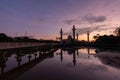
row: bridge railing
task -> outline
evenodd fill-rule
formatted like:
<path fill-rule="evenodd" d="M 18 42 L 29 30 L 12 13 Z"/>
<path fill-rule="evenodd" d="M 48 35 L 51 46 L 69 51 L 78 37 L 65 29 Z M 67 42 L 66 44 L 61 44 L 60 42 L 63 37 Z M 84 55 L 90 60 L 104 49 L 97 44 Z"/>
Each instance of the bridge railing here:
<path fill-rule="evenodd" d="M 14 43 L 8 42 L 0 42 L 0 49 L 7 49 L 12 48 L 16 48 L 29 47 L 39 46 L 52 45 L 58 45 L 55 43 L 38 43 L 32 42 L 34 43 L 30 42 L 31 43 L 27 42 L 29 43 L 19 42 L 12 42 Z"/>

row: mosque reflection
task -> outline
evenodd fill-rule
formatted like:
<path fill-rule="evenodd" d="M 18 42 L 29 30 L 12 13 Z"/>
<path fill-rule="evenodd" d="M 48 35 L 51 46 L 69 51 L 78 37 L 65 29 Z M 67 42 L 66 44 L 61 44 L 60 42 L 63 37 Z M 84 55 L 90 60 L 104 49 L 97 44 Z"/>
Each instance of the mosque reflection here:
<path fill-rule="evenodd" d="M 70 48 L 65 48 L 67 49 L 63 48 L 65 49 L 60 49 L 60 60 L 63 61 L 63 51 L 68 51 L 66 52 L 70 55 L 73 55 L 73 62 L 72 60 L 74 67 L 76 63 L 76 50 L 78 55 L 78 49 Z"/>
<path fill-rule="evenodd" d="M 113 51 L 109 50 L 97 49 L 94 50 L 95 53 L 91 53 L 91 48 L 87 47 L 89 48 L 86 48 L 86 52 L 85 53 L 89 54 L 87 55 L 89 60 L 91 57 L 98 58 L 103 64 L 111 66 L 116 68 L 120 68 L 120 61 L 119 63 L 120 57 L 120 51 L 116 50 L 118 51 L 115 51 L 111 50 Z M 60 60 L 63 61 L 63 55 L 64 51 L 67 51 L 68 54 L 73 56 L 73 57 L 72 60 L 73 58 L 72 62 L 74 66 L 76 65 L 77 61 L 76 55 L 77 56 L 79 56 L 80 52 L 78 51 L 83 48 L 61 48 L 60 51 Z"/>
<path fill-rule="evenodd" d="M 77 58 L 75 57 L 79 56 L 80 52 L 78 51 L 83 48 L 73 47 L 68 47 L 66 48 L 60 48 L 60 59 L 62 63 L 63 59 L 63 55 L 66 50 L 68 54 L 68 55 L 72 55 L 72 62 L 74 66 L 75 66 L 77 62 Z M 94 56 L 96 59 L 96 54 L 94 53 L 95 54 L 91 53 L 90 52 L 91 49 L 89 47 L 84 49 L 87 51 L 85 53 L 89 54 L 87 56 L 89 60 L 90 56 Z"/>

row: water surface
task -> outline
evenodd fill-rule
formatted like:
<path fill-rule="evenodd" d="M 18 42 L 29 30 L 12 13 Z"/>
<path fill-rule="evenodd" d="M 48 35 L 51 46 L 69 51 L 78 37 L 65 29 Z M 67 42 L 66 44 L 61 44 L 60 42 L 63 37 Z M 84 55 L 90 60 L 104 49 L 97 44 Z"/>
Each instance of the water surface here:
<path fill-rule="evenodd" d="M 32 54 L 29 50 L 27 53 L 19 54 L 15 52 L 12 52 L 10 56 L 6 58 L 6 66 L 4 67 L 4 71 L 2 70 L 3 68 L 1 68 L 1 75 L 6 73 L 9 72 L 17 67 L 22 67 L 22 69 L 18 69 L 15 70 L 13 74 L 17 74 L 17 76 L 12 75 L 6 76 L 4 76 L 15 80 L 120 80 L 120 75 L 119 77 L 120 71 L 120 62 L 119 64 L 120 56 L 120 52 L 116 51 L 105 51 L 97 53 L 95 48 L 65 48 L 63 49 L 59 49 L 53 53 L 49 54 L 42 55 L 39 51 L 32 52 Z M 23 64 L 28 63 L 30 64 L 25 65 Z M 0 78 L 2 79 L 4 80 L 4 78 Z M 3 65 L 2 62 L 1 65 Z M 22 71 L 20 72 L 19 70 L 20 70 Z"/>

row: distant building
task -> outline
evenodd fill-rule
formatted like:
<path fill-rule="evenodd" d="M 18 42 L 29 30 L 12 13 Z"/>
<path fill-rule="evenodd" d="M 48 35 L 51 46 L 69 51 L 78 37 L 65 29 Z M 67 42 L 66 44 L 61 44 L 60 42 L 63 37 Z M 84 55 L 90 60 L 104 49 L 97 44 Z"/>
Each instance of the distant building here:
<path fill-rule="evenodd" d="M 72 37 L 71 35 L 68 35 L 67 39 L 63 39 L 63 30 L 61 28 L 60 33 L 60 39 L 61 43 L 59 44 L 64 45 L 76 45 L 78 41 L 78 37 L 78 33 L 77 36 L 75 36 L 76 32 L 76 29 L 74 24 L 73 26 L 73 30 L 72 28 L 73 33 Z M 77 37 L 77 39 L 75 38 L 76 37 Z"/>

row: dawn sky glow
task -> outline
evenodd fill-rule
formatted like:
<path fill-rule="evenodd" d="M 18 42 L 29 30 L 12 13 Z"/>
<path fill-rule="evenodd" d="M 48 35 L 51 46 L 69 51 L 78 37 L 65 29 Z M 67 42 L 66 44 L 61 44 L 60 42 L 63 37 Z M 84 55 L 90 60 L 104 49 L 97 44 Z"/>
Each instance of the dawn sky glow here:
<path fill-rule="evenodd" d="M 16 31 L 18 36 L 23 36 L 27 31 L 27 35 L 32 36 L 39 39 L 54 39 L 57 37 L 59 37 L 59 32 L 61 28 L 63 29 L 64 33 L 66 33 L 70 34 L 70 32 L 72 28 L 73 25 L 76 25 L 77 30 L 78 28 L 79 38 L 80 38 L 84 37 L 86 33 L 87 30 L 90 30 L 91 34 L 91 36 L 98 34 L 111 34 L 114 29 L 120 25 L 119 20 L 120 22 L 120 0 L 0 0 L 0 32 L 5 33 L 11 36 L 15 36 L 16 34 L 15 35 Z"/>

